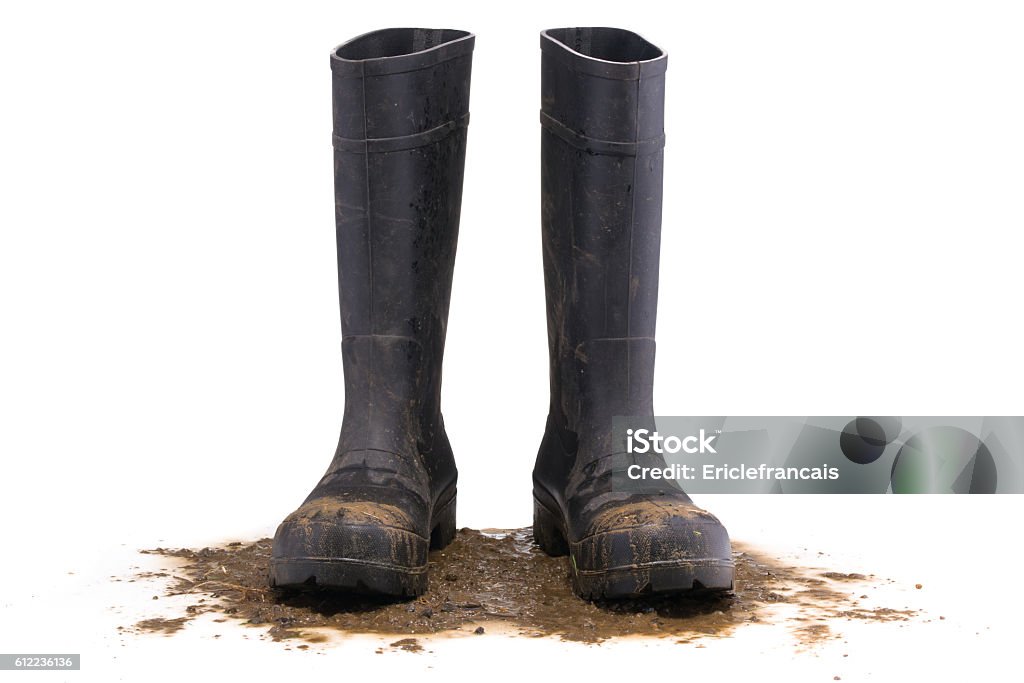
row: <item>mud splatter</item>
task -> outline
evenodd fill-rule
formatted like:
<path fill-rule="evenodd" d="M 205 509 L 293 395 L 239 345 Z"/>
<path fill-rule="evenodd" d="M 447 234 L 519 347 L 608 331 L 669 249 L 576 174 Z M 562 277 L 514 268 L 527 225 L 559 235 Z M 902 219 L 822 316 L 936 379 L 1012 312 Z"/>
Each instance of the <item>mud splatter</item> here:
<path fill-rule="evenodd" d="M 830 579 L 838 581 L 865 581 L 869 578 L 863 574 L 855 573 L 844 573 L 831 571 L 822 573 L 821 576 Z"/>
<path fill-rule="evenodd" d="M 422 652 L 424 648 L 419 643 L 416 638 L 406 638 L 393 642 L 392 642 L 389 647 L 408 652 Z"/>
<path fill-rule="evenodd" d="M 839 638 L 838 634 L 834 633 L 828 624 L 811 624 L 804 626 L 800 626 L 794 629 L 794 633 L 801 645 L 805 646 L 810 646 L 824 641 Z"/>
<path fill-rule="evenodd" d="M 161 633 L 166 635 L 170 635 L 182 629 L 190 618 L 189 616 L 169 619 L 159 618 L 152 618 L 140 621 L 135 624 L 135 628 L 142 631 Z"/>
<path fill-rule="evenodd" d="M 837 638 L 835 623 L 846 620 L 885 622 L 913 618 L 915 610 L 864 606 L 865 590 L 882 581 L 871 576 L 788 566 L 735 542 L 736 584 L 734 592 L 615 601 L 583 601 L 572 595 L 565 558 L 550 558 L 534 545 L 530 528 L 509 530 L 460 530 L 451 545 L 430 555 L 430 588 L 425 595 L 409 601 L 392 601 L 363 596 L 276 592 L 266 585 L 271 539 L 198 550 L 157 548 L 140 552 L 175 559 L 177 568 L 136 573 L 133 578 L 167 582 L 166 595 L 194 595 L 196 599 L 178 619 L 149 619 L 135 625 L 136 630 L 172 633 L 205 612 L 217 612 L 217 616 L 264 628 L 268 637 L 280 641 L 299 638 L 306 642 L 325 642 L 329 632 L 381 634 L 407 636 L 391 644 L 392 648 L 416 653 L 423 648 L 413 636 L 446 632 L 483 633 L 482 625 L 533 637 L 552 636 L 571 641 L 599 643 L 610 638 L 634 635 L 672 638 L 678 643 L 691 643 L 702 638 L 727 636 L 741 626 L 785 623 L 799 644 L 807 646 Z M 789 616 L 778 616 L 779 607 L 787 608 Z"/>

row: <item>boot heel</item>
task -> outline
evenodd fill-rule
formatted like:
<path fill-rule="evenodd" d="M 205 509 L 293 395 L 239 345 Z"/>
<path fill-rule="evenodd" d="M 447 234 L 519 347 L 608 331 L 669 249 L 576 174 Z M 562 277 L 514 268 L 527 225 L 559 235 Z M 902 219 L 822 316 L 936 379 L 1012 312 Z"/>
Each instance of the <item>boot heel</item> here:
<path fill-rule="evenodd" d="M 533 534 L 535 542 L 545 553 L 551 556 L 563 556 L 569 554 L 569 547 L 559 527 L 555 516 L 550 512 L 535 498 L 534 503 Z"/>
<path fill-rule="evenodd" d="M 444 549 L 454 540 L 456 533 L 456 497 L 453 496 L 451 500 L 434 515 L 434 526 L 431 532 L 430 543 L 430 550 L 436 550 Z"/>

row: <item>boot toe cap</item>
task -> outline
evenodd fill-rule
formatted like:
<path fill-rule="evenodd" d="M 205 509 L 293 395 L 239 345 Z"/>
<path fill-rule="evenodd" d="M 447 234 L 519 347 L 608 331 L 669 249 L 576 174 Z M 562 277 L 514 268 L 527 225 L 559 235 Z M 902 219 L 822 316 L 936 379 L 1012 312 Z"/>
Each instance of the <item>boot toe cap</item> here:
<path fill-rule="evenodd" d="M 729 537 L 724 526 L 711 514 L 687 502 L 652 499 L 611 506 L 595 515 L 584 535 L 570 544 L 573 564 L 578 573 L 586 573 L 642 572 L 646 570 L 678 568 L 688 570 L 705 566 L 728 570 L 730 586 L 733 562 Z"/>
<path fill-rule="evenodd" d="M 271 561 L 271 581 L 276 585 L 310 584 L 330 586 L 334 581 L 329 577 L 357 573 L 372 580 L 375 571 L 414 575 L 426 572 L 429 538 L 417 532 L 415 523 L 409 514 L 397 506 L 376 502 L 342 501 L 319 499 L 305 504 L 286 518 L 279 526 L 274 537 Z"/>

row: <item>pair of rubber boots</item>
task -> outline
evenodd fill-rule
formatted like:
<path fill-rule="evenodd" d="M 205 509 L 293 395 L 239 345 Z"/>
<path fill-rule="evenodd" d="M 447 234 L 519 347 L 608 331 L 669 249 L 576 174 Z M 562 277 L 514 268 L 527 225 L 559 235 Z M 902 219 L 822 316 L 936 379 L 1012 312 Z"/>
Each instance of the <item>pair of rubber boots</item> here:
<path fill-rule="evenodd" d="M 446 547 L 456 534 L 456 468 L 440 411 L 441 370 L 458 230 L 466 146 L 473 35 L 461 30 L 408 28 L 375 31 L 342 44 L 332 54 L 336 218 L 345 402 L 339 446 L 329 468 L 302 505 L 279 525 L 273 544 L 269 581 L 276 587 L 312 587 L 400 596 L 417 596 L 427 589 L 428 550 Z M 613 416 L 651 418 L 662 201 L 665 52 L 634 33 L 616 28 L 561 28 L 542 32 L 542 231 L 550 363 L 550 409 L 534 472 L 534 538 L 547 554 L 569 556 L 575 592 L 586 599 L 733 587 L 733 562 L 726 528 L 672 483 L 654 481 L 637 488 L 615 485 L 628 458 L 611 434 Z"/>

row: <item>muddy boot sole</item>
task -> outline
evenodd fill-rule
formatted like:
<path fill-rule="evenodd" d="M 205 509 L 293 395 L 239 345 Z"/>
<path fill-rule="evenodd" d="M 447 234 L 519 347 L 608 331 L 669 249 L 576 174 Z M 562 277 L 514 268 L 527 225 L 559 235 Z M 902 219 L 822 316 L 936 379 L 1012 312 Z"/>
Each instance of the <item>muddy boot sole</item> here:
<path fill-rule="evenodd" d="M 422 595 L 428 589 L 428 566 L 426 562 L 419 566 L 409 567 L 353 557 L 291 557 L 270 559 L 269 582 L 272 588 L 287 591 L 310 591 L 315 590 L 406 598 Z M 432 517 L 433 526 L 429 540 L 408 533 L 412 543 L 420 542 L 431 550 L 442 550 L 454 540 L 456 532 L 455 520 L 456 504 L 454 497 L 439 509 Z M 393 532 L 382 528 L 359 530 L 367 540 L 368 554 L 374 556 L 386 556 L 388 547 L 394 543 Z"/>
<path fill-rule="evenodd" d="M 568 541 L 560 515 L 550 511 L 535 498 L 533 532 L 536 543 L 547 555 L 559 557 L 568 555 L 574 593 L 583 599 L 617 599 L 681 593 L 691 594 L 732 590 L 734 585 L 734 564 L 731 559 L 701 558 L 633 563 L 629 531 L 621 532 L 623 542 L 611 544 L 623 549 L 620 557 L 608 557 L 610 568 L 599 570 L 580 570 L 576 563 L 576 552 Z"/>

